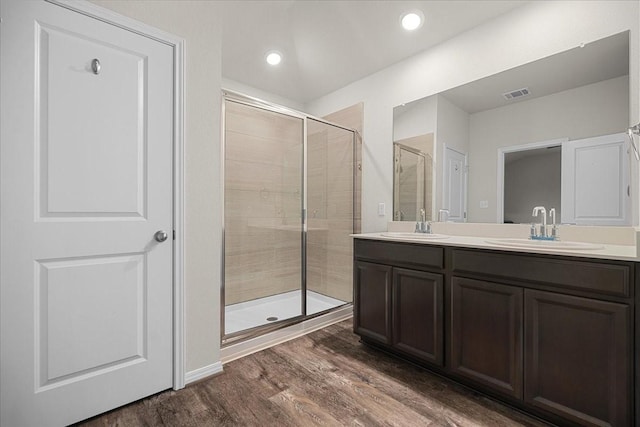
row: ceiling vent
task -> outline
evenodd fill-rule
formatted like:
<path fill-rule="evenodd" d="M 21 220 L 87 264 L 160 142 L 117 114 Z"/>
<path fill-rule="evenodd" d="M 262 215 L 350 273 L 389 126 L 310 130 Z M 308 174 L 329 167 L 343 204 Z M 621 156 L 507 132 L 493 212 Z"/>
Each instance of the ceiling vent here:
<path fill-rule="evenodd" d="M 520 89 L 508 92 L 502 94 L 503 96 L 506 100 L 510 100 L 520 98 L 529 95 L 530 93 L 528 88 L 523 88 L 521 89 Z"/>

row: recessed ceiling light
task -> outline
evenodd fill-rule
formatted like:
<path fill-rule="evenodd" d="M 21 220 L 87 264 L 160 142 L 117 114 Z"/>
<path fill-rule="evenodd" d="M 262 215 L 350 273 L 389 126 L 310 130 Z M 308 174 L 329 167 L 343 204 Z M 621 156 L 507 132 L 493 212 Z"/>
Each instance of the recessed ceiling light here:
<path fill-rule="evenodd" d="M 404 29 L 408 31 L 412 31 L 417 29 L 421 27 L 424 21 L 424 16 L 422 12 L 418 10 L 414 10 L 416 11 L 411 11 L 406 13 L 402 15 L 400 20 L 402 25 Z"/>
<path fill-rule="evenodd" d="M 275 51 L 271 51 L 266 54 L 266 62 L 271 65 L 273 66 L 277 65 L 281 62 L 282 58 L 282 56 L 279 52 Z"/>

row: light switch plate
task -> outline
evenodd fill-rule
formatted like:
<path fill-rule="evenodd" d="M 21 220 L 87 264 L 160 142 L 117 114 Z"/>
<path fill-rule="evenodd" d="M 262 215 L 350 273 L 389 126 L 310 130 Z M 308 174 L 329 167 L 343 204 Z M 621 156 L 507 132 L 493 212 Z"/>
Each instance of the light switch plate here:
<path fill-rule="evenodd" d="M 385 216 L 386 214 L 386 210 L 385 203 L 379 203 L 378 206 L 378 216 Z"/>

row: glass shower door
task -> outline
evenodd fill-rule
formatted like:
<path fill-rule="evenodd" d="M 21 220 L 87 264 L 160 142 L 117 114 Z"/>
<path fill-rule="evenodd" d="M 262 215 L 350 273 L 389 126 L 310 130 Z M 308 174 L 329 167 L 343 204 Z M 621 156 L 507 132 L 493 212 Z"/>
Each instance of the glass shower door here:
<path fill-rule="evenodd" d="M 354 230 L 354 132 L 317 120 L 309 118 L 307 122 L 307 212 L 306 279 L 306 312 L 310 315 L 352 302 L 353 259 L 352 254 L 353 244 L 350 235 Z"/>
<path fill-rule="evenodd" d="M 228 336 L 254 328 L 302 316 L 301 294 L 303 252 L 302 248 L 303 166 L 304 119 L 252 105 L 227 99 L 225 103 L 224 192 L 224 309 L 224 335 Z"/>

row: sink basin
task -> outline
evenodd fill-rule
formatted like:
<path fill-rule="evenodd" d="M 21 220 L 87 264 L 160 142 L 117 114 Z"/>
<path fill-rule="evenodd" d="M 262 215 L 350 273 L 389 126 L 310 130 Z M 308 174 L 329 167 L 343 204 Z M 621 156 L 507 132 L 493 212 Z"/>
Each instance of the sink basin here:
<path fill-rule="evenodd" d="M 536 240 L 511 238 L 510 238 L 504 239 L 494 239 L 486 240 L 487 243 L 504 246 L 533 249 L 573 250 L 593 250 L 604 249 L 603 245 L 598 244 L 578 242 L 562 241 Z"/>
<path fill-rule="evenodd" d="M 391 237 L 407 239 L 424 240 L 430 240 L 445 239 L 450 237 L 448 235 L 438 234 L 417 233 L 413 232 L 385 232 L 380 235 L 387 237 Z"/>

